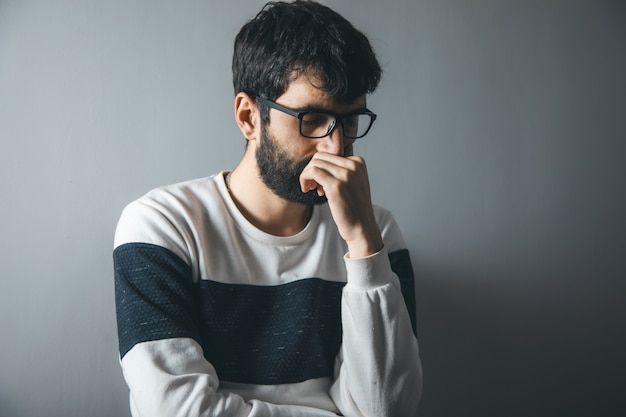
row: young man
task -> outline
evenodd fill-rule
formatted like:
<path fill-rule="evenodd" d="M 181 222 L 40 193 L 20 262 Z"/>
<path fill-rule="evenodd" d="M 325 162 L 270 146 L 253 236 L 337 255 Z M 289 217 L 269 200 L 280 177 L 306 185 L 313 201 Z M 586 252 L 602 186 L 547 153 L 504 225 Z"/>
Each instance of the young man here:
<path fill-rule="evenodd" d="M 353 143 L 368 132 L 376 116 L 366 108 L 365 95 L 376 89 L 382 71 L 366 37 L 335 12 L 315 2 L 297 1 L 293 3 L 270 3 L 242 28 L 235 41 L 233 65 L 236 121 L 248 143 L 242 161 L 235 169 L 214 176 L 154 190 L 125 208 L 116 231 L 114 252 L 117 312 L 121 363 L 129 388 L 133 416 L 414 416 L 421 391 L 421 369 L 416 338 L 412 267 L 402 236 L 390 213 L 372 205 L 364 159 L 354 155 Z"/>

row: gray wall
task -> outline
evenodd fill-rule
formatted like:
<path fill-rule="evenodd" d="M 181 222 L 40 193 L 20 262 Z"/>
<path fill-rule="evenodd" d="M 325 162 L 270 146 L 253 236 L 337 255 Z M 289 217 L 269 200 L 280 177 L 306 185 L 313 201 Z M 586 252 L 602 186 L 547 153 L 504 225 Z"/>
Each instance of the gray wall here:
<path fill-rule="evenodd" d="M 327 1 L 370 35 L 387 72 L 369 106 L 381 115 L 372 133 L 357 149 L 368 159 L 375 201 L 391 208 L 404 229 L 417 275 L 418 325 L 426 376 L 422 416 L 617 416 L 626 413 L 624 371 L 625 259 L 626 6 L 620 1 L 374 1 Z M 234 125 L 229 67 L 232 40 L 239 27 L 260 8 L 262 1 L 194 2 L 140 1 L 0 1 L 0 163 L 2 202 L 0 212 L 0 416 L 126 416 L 128 396 L 117 361 L 111 261 L 112 235 L 122 206 L 153 187 L 205 175 L 236 165 L 245 143 Z"/>

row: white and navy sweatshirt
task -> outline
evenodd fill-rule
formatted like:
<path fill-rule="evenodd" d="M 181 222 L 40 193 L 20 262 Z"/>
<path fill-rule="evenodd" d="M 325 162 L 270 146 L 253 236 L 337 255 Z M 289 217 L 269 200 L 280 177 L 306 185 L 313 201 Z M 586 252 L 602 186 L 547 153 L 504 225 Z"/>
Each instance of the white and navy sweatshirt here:
<path fill-rule="evenodd" d="M 114 241 L 115 284 L 120 360 L 126 382 L 130 388 L 130 405 L 133 416 L 306 417 L 310 416 L 399 417 L 414 416 L 421 392 L 422 376 L 415 330 L 414 280 L 409 254 L 391 213 L 375 206 L 375 213 L 386 247 L 378 253 L 362 259 L 346 258 L 347 246 L 339 235 L 327 205 L 316 206 L 307 227 L 295 236 L 279 237 L 262 232 L 247 221 L 234 204 L 224 182 L 222 174 L 157 189 L 128 205 L 120 218 Z"/>

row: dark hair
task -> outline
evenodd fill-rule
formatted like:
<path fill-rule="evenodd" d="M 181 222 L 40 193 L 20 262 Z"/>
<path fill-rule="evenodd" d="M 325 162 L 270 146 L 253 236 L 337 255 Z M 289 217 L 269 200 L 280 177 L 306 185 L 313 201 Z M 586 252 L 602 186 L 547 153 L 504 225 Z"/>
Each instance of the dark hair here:
<path fill-rule="evenodd" d="M 331 9 L 313 1 L 298 0 L 293 2 L 268 2 L 257 15 L 243 26 L 235 40 L 232 68 L 235 93 L 244 92 L 254 97 L 259 96 L 273 100 L 283 94 L 291 81 L 304 72 L 309 72 L 322 81 L 320 88 L 339 101 L 348 102 L 375 90 L 380 80 L 382 71 L 368 38 L 344 18 Z"/>

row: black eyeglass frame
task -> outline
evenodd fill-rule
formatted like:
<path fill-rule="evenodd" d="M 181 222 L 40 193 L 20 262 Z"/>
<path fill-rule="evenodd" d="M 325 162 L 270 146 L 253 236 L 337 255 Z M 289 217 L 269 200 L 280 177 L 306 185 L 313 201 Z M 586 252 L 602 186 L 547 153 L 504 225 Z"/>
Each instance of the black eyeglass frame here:
<path fill-rule="evenodd" d="M 343 115 L 338 115 L 334 113 L 322 110 L 298 111 L 288 108 L 268 99 L 256 95 L 255 100 L 259 100 L 270 107 L 289 115 L 299 119 L 299 132 L 303 137 L 311 139 L 320 139 L 329 136 L 334 131 L 338 124 L 340 124 L 345 137 L 351 139 L 359 139 L 364 137 L 370 130 L 377 117 L 377 115 L 368 109 L 361 110 Z M 303 118 L 308 114 L 325 114 L 333 117 L 334 121 L 330 125 L 326 134 L 322 136 L 313 136 L 305 135 L 302 131 L 302 124 Z M 367 129 L 362 135 L 355 137 L 347 135 L 345 129 L 343 122 L 343 119 L 358 115 L 370 115 L 370 123 Z"/>

